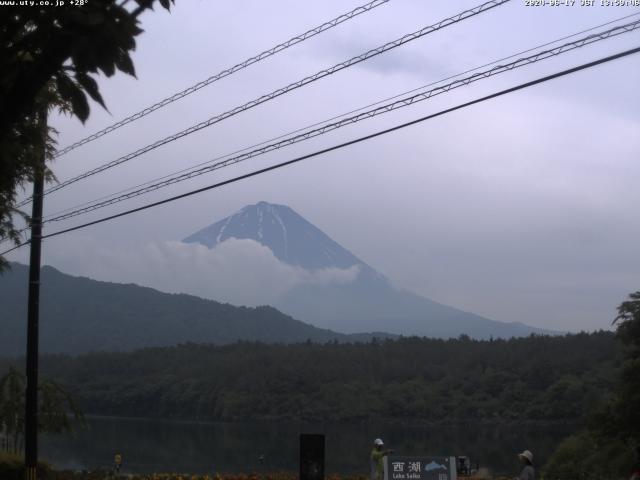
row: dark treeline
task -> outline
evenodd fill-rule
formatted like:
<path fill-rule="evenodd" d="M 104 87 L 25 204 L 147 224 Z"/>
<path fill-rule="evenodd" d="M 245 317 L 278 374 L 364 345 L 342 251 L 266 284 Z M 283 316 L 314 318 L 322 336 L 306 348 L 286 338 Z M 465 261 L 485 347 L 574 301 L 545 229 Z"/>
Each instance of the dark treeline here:
<path fill-rule="evenodd" d="M 465 338 L 450 340 L 406 338 L 361 344 L 319 344 L 271 345 L 243 342 L 227 346 L 216 346 L 189 344 L 174 347 L 145 349 L 127 353 L 94 353 L 73 357 L 61 355 L 44 356 L 41 361 L 43 375 L 58 382 L 69 390 L 86 413 L 95 414 L 220 420 L 287 419 L 360 422 L 370 419 L 386 419 L 429 422 L 494 421 L 579 421 L 612 387 L 620 360 L 620 347 L 611 332 L 552 337 L 535 336 L 508 340 L 476 341 Z"/>

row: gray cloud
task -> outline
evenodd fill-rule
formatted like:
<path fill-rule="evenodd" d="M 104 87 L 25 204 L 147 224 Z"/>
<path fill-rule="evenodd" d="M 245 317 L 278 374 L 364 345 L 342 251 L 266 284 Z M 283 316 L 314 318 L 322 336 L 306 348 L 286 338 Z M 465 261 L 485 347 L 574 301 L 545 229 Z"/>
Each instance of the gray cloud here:
<path fill-rule="evenodd" d="M 640 288 L 639 225 L 632 217 L 640 202 L 640 136 L 637 58 L 629 58 L 480 105 L 270 174 L 45 242 L 45 261 L 68 271 L 120 281 L 151 281 L 153 264 L 168 270 L 184 259 L 196 273 L 210 261 L 223 270 L 225 258 L 186 252 L 165 245 L 259 200 L 290 205 L 344 246 L 402 286 L 442 302 L 504 321 L 522 321 L 538 326 L 575 330 L 608 327 L 614 308 L 630 292 Z M 521 1 L 511 3 L 384 55 L 369 64 L 344 71 L 163 148 L 109 172 L 47 197 L 46 209 L 49 213 L 191 165 L 248 145 L 588 27 L 631 13 L 631 8 L 526 8 Z M 99 82 L 113 117 L 96 107 L 85 129 L 75 119 L 53 118 L 62 146 L 291 36 L 359 4 L 338 1 L 269 3 L 257 1 L 237 2 L 178 2 L 170 15 L 160 12 L 147 15 L 135 58 L 139 81 L 121 76 Z M 141 121 L 57 160 L 53 168 L 62 180 L 344 59 L 479 3 L 438 1 L 396 1 L 208 88 Z M 625 36 L 440 96 L 401 112 L 391 114 L 128 203 L 127 207 L 137 206 L 400 123 L 527 80 L 628 48 L 633 45 L 634 36 Z M 271 264 L 256 249 L 237 244 L 227 255 L 249 248 L 253 253 L 246 256 L 286 286 L 302 280 L 299 274 Z M 206 295 L 200 282 L 191 282 L 186 273 L 174 276 L 163 288 Z M 216 284 L 227 300 L 241 303 L 245 298 Z M 132 256 L 129 262 L 111 260 L 135 250 L 150 266 Z M 83 219 L 121 211 L 122 205 Z M 24 251 L 9 258 L 26 260 Z"/>
<path fill-rule="evenodd" d="M 211 249 L 198 244 L 187 244 L 180 242 L 155 242 L 129 249 L 107 248 L 92 240 L 85 241 L 80 248 L 76 245 L 71 248 L 60 248 L 48 261 L 59 266 L 66 272 L 106 281 L 129 282 L 151 287 L 169 293 L 187 293 L 214 300 L 239 305 L 254 306 L 272 304 L 282 295 L 294 287 L 305 284 L 323 285 L 351 283 L 357 276 L 359 268 L 320 270 L 312 273 L 279 261 L 269 249 L 251 240 L 230 239 Z"/>

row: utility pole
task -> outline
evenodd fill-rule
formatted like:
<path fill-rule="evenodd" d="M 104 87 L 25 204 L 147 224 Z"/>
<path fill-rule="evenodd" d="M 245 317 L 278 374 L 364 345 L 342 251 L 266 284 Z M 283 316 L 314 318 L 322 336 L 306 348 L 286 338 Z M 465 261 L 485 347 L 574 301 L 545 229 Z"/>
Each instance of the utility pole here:
<path fill-rule="evenodd" d="M 43 143 L 40 162 L 36 167 L 34 172 L 31 225 L 30 258 L 28 301 L 27 347 L 26 366 L 27 380 L 25 410 L 25 480 L 37 480 L 38 446 L 37 442 L 38 426 L 38 361 L 39 339 L 39 307 L 42 229 L 43 195 L 47 137 L 47 106 L 45 105 L 40 113 L 43 132 Z"/>

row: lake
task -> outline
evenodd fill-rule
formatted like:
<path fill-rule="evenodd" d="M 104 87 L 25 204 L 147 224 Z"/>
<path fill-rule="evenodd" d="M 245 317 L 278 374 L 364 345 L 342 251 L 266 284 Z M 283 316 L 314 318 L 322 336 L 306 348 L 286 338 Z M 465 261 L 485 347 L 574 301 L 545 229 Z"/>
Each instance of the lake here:
<path fill-rule="evenodd" d="M 385 424 L 348 425 L 340 424 L 326 424 L 314 425 L 291 422 L 209 423 L 102 417 L 88 417 L 88 429 L 77 431 L 73 435 L 43 436 L 40 441 L 40 456 L 58 468 L 80 470 L 112 467 L 115 453 L 123 454 L 123 473 L 185 472 L 196 473 L 267 471 L 298 471 L 299 433 L 324 433 L 326 437 L 326 473 L 368 474 L 369 464 L 368 459 L 373 439 L 379 437 L 398 455 L 465 455 L 471 457 L 473 466 L 477 462 L 495 474 L 515 474 L 518 469 L 517 453 L 525 449 L 533 451 L 539 465 L 543 464 L 561 440 L 575 429 L 565 426 L 508 426 L 476 425 L 428 427 Z M 258 459 L 262 454 L 265 461 L 261 464 Z"/>

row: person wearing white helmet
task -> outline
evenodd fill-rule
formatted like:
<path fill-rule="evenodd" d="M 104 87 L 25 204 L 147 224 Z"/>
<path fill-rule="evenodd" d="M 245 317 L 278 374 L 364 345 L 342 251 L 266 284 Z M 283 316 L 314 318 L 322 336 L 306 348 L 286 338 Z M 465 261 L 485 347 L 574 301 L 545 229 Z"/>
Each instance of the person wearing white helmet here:
<path fill-rule="evenodd" d="M 384 457 L 389 454 L 393 453 L 393 450 L 384 450 L 384 443 L 381 438 L 376 438 L 373 443 L 373 449 L 370 456 L 371 462 L 371 471 L 370 480 L 384 480 Z"/>
<path fill-rule="evenodd" d="M 535 471 L 533 465 L 533 455 L 531 451 L 525 449 L 525 451 L 517 455 L 524 465 L 522 470 L 519 476 L 514 480 L 535 480 Z"/>

